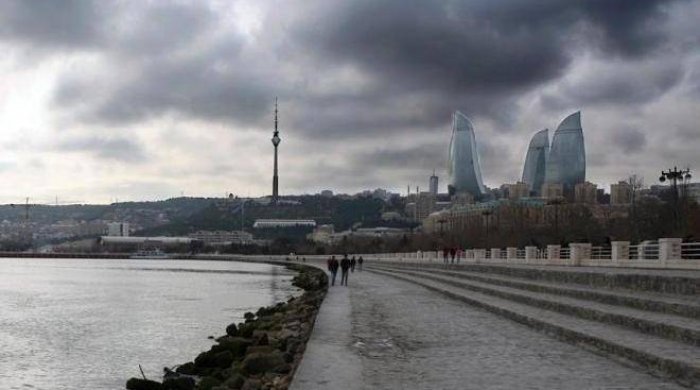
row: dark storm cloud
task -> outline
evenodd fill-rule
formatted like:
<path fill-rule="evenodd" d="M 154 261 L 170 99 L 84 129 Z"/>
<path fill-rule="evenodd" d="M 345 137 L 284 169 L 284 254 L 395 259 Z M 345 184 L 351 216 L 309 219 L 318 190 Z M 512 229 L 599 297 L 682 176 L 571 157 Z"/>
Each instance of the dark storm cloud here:
<path fill-rule="evenodd" d="M 642 131 L 632 128 L 622 128 L 624 129 L 619 129 L 612 132 L 612 139 L 615 145 L 621 150 L 626 153 L 635 153 L 643 150 L 646 146 L 646 135 Z"/>
<path fill-rule="evenodd" d="M 392 148 L 377 148 L 361 153 L 354 154 L 352 158 L 354 165 L 365 164 L 380 169 L 421 169 L 427 172 L 433 169 L 440 168 L 446 164 L 447 158 L 447 153 L 443 144 L 431 144 L 429 145 L 418 145 L 414 147 L 400 149 Z M 434 164 L 439 161 L 439 165 Z"/>
<path fill-rule="evenodd" d="M 485 175 L 520 170 L 521 151 L 514 152 L 504 133 L 515 133 L 524 96 L 540 96 L 545 110 L 604 107 L 623 110 L 655 103 L 685 79 L 688 53 L 678 49 L 669 36 L 669 9 L 685 6 L 690 0 L 433 0 L 290 0 L 263 4 L 262 28 L 249 36 L 234 28 L 238 22 L 205 1 L 151 2 L 68 1 L 64 2 L 17 1 L 0 3 L 0 40 L 52 47 L 58 52 L 84 48 L 100 53 L 98 62 L 67 70 L 57 81 L 52 103 L 62 114 L 81 124 L 125 127 L 171 114 L 248 129 L 269 129 L 273 97 L 281 96 L 283 138 L 290 134 L 310 151 L 326 140 L 324 147 L 341 149 L 348 141 L 369 151 L 349 160 L 342 172 L 365 174 L 371 166 L 400 172 L 444 166 L 451 112 L 458 108 L 473 118 L 476 125 Z M 135 141 L 120 140 L 110 147 L 95 137 L 87 140 L 62 146 L 64 150 L 87 150 L 107 159 L 120 144 L 126 155 L 145 156 Z M 645 129 L 617 133 L 615 140 L 632 152 L 646 148 Z M 435 142 L 395 152 L 389 151 L 392 138 L 408 139 L 435 131 Z M 582 63 L 602 64 L 597 69 L 583 69 L 579 78 L 569 78 L 575 66 Z M 492 137 L 505 139 L 502 145 L 488 143 Z"/>
<path fill-rule="evenodd" d="M 107 9 L 110 5 L 86 0 L 69 0 L 55 1 L 33 0 L 3 0 L 0 4 L 0 39 L 29 43 L 34 46 L 64 48 L 83 48 L 96 46 L 102 39 L 103 23 L 108 22 L 102 19 L 108 15 Z"/>
<path fill-rule="evenodd" d="M 131 76 L 102 80 L 99 87 L 64 83 L 58 89 L 56 104 L 70 106 L 68 90 L 91 102 L 81 119 L 117 124 L 138 121 L 174 111 L 206 119 L 258 126 L 268 112 L 271 96 L 287 96 L 298 105 L 290 124 L 313 135 L 323 132 L 342 135 L 444 125 L 453 109 L 460 108 L 508 127 L 513 116 L 512 101 L 521 92 L 562 75 L 576 52 L 592 45 L 608 53 L 623 55 L 640 55 L 661 45 L 665 41 L 654 22 L 663 17 L 663 1 L 538 1 L 466 2 L 444 1 L 381 1 L 357 0 L 350 2 L 287 2 L 272 14 L 284 18 L 285 13 L 298 15 L 294 25 L 280 33 L 271 24 L 271 32 L 262 34 L 256 44 L 268 45 L 286 60 L 299 61 L 299 66 L 334 67 L 349 62 L 372 76 L 376 87 L 357 95 L 347 95 L 340 89 L 320 94 L 309 89 L 314 75 L 301 86 L 284 72 L 284 63 L 278 58 L 247 57 L 241 53 L 241 38 L 234 33 L 211 37 L 206 34 L 219 19 L 201 3 L 148 6 L 143 13 L 153 17 L 137 17 L 138 7 L 119 13 L 123 19 L 129 15 L 129 35 L 116 35 L 105 47 L 121 52 L 132 69 Z M 383 105 L 390 109 L 396 98 L 410 93 L 421 97 L 426 110 L 397 109 L 389 113 L 378 112 Z M 154 56 L 154 48 L 168 48 L 171 43 L 197 41 L 198 49 L 181 56 Z M 318 111 L 318 101 L 334 101 L 336 105 L 328 110 Z M 278 34 L 286 35 L 284 44 L 269 41 L 279 38 Z M 106 91 L 105 96 L 91 97 L 95 90 Z M 582 42 L 581 31 L 591 38 Z M 123 25 L 125 20 L 116 20 L 112 24 Z M 150 60 L 137 63 L 144 56 Z M 297 52 L 305 54 L 302 61 Z"/>
<path fill-rule="evenodd" d="M 656 101 L 680 82 L 684 74 L 684 69 L 681 58 L 672 58 L 665 61 L 655 61 L 651 63 L 637 62 L 631 62 L 593 65 L 593 69 L 581 79 L 574 81 L 565 80 L 555 92 L 546 94 L 541 97 L 542 104 L 549 109 L 558 110 L 569 107 L 590 107 L 597 104 L 607 104 L 638 105 Z"/>
<path fill-rule="evenodd" d="M 73 152 L 84 152 L 89 153 L 101 159 L 108 160 L 113 160 L 128 163 L 138 163 L 147 160 L 146 155 L 140 145 L 130 139 L 123 138 L 77 137 L 65 140 L 59 143 L 56 147 L 56 151 Z"/>

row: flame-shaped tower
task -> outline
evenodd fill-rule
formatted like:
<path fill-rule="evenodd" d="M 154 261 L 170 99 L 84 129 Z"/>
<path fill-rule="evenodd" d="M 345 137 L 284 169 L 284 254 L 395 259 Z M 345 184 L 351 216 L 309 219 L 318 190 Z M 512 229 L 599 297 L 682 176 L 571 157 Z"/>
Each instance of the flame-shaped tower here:
<path fill-rule="evenodd" d="M 562 184 L 565 192 L 573 191 L 575 185 L 585 181 L 586 164 L 583 132 L 581 124 L 581 115 L 580 111 L 566 117 L 558 127 L 553 137 L 550 151 L 547 159 L 546 166 L 545 183 L 551 183 Z"/>
<path fill-rule="evenodd" d="M 527 184 L 531 194 L 538 196 L 545 181 L 546 167 L 547 156 L 549 152 L 549 146 L 548 129 L 544 129 L 534 134 L 529 145 L 523 170 L 522 178 L 522 182 Z"/>
<path fill-rule="evenodd" d="M 468 192 L 476 198 L 481 197 L 485 192 L 482 179 L 473 125 L 469 118 L 457 110 L 453 115 L 452 137 L 450 143 L 448 161 L 449 191 L 453 193 Z"/>

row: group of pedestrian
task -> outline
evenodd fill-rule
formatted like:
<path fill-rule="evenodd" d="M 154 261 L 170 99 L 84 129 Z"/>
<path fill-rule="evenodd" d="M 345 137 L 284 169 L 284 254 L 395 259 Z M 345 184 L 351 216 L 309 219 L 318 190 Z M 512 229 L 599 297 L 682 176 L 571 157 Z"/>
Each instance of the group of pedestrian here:
<path fill-rule="evenodd" d="M 327 260 L 327 266 L 331 276 L 331 285 L 334 286 L 338 270 L 341 269 L 341 280 L 339 284 L 347 286 L 349 273 L 354 273 L 356 266 L 360 272 L 364 261 L 361 255 L 357 260 L 354 255 L 350 259 L 346 253 L 339 262 L 334 255 Z"/>
<path fill-rule="evenodd" d="M 463 252 L 463 250 L 459 248 L 453 247 L 444 247 L 443 250 L 443 258 L 445 266 L 447 266 L 450 262 L 450 258 L 451 260 L 451 264 L 454 264 L 456 259 L 458 265 Z"/>

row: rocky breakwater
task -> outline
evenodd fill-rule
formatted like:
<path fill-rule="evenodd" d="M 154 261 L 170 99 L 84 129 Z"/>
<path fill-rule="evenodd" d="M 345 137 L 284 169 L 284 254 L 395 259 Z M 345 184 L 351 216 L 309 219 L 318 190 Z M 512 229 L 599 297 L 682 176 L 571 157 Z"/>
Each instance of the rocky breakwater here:
<path fill-rule="evenodd" d="M 138 378 L 130 378 L 125 385 L 128 390 L 213 390 L 236 389 L 252 390 L 261 389 L 287 389 L 290 384 L 311 333 L 316 316 L 327 291 L 328 281 L 325 272 L 312 267 L 300 265 L 287 266 L 299 273 L 293 278 L 293 285 L 305 290 L 303 295 L 272 306 L 260 308 L 256 313 L 245 313 L 245 322 L 229 325 L 226 329 L 226 335 L 218 338 L 210 350 L 199 354 L 193 361 L 177 366 L 175 370 L 165 369 L 165 374 L 162 382 Z"/>

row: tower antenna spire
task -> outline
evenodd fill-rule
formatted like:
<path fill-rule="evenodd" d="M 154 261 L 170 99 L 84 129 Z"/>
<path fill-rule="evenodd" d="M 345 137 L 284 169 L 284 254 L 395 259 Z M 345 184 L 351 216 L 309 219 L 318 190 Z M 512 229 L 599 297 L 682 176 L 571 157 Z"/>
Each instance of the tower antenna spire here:
<path fill-rule="evenodd" d="M 274 147 L 274 158 L 273 177 L 272 200 L 273 204 L 277 204 L 279 195 L 278 192 L 279 181 L 278 174 L 278 145 L 280 144 L 281 140 L 279 136 L 278 125 L 278 100 L 276 96 L 275 101 L 274 126 L 274 130 L 272 140 L 271 140 Z"/>
<path fill-rule="evenodd" d="M 274 124 L 275 128 L 274 129 L 275 133 L 278 133 L 278 99 L 276 96 L 275 101 L 275 111 Z"/>

